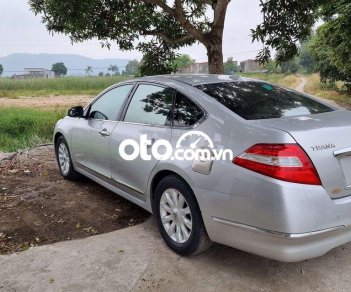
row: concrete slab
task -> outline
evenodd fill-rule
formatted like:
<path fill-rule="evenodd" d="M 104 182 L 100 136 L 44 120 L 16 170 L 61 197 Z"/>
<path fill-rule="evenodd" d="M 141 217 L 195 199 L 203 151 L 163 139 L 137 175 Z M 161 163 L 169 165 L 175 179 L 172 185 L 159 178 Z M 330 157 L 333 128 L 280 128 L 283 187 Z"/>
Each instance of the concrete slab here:
<path fill-rule="evenodd" d="M 156 229 L 154 221 L 151 219 L 141 225 L 117 231 L 80 240 L 70 241 L 39 247 L 32 248 L 24 252 L 7 256 L 0 256 L 0 291 L 154 291 L 284 291 L 288 290 L 297 291 L 349 291 L 351 287 L 351 244 L 335 249 L 328 254 L 320 258 L 298 263 L 289 264 L 276 262 L 240 251 L 219 245 L 215 245 L 207 252 L 199 256 L 187 258 L 181 257 L 170 251 L 163 243 Z"/>

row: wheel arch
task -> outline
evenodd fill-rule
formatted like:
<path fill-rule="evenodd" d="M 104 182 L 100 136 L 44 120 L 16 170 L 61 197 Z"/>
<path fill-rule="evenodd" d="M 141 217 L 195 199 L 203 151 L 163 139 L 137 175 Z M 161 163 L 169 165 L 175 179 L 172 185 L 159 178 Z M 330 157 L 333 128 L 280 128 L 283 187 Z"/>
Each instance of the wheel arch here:
<path fill-rule="evenodd" d="M 149 192 L 150 196 L 150 201 L 152 212 L 154 211 L 154 196 L 157 186 L 162 179 L 170 175 L 174 175 L 181 179 L 192 191 L 192 192 L 197 203 L 199 206 L 199 204 L 194 191 L 191 185 L 193 185 L 185 178 L 186 176 L 185 175 L 173 170 L 167 169 L 161 169 L 157 171 L 156 171 L 154 175 L 152 177 L 150 181 Z"/>
<path fill-rule="evenodd" d="M 56 134 L 55 132 L 54 139 L 54 147 L 56 146 L 57 140 L 60 138 L 58 137 L 64 136 L 63 133 L 59 132 L 57 132 Z"/>

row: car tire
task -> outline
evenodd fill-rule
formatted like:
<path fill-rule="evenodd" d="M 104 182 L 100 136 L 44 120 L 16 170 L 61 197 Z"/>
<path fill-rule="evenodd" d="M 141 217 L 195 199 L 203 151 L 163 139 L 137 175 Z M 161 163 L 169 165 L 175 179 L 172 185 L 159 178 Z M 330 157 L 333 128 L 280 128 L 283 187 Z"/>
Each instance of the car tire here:
<path fill-rule="evenodd" d="M 64 137 L 65 136 L 60 136 L 57 140 L 55 144 L 55 152 L 57 161 L 60 171 L 61 175 L 66 179 L 71 180 L 75 180 L 81 177 L 79 173 L 74 170 L 74 167 L 72 162 L 70 153 L 68 145 Z"/>
<path fill-rule="evenodd" d="M 198 204 L 190 187 L 179 177 L 175 175 L 171 175 L 162 179 L 157 186 L 154 196 L 153 207 L 159 231 L 161 235 L 168 247 L 180 255 L 185 256 L 198 254 L 209 248 L 212 244 L 206 231 Z"/>

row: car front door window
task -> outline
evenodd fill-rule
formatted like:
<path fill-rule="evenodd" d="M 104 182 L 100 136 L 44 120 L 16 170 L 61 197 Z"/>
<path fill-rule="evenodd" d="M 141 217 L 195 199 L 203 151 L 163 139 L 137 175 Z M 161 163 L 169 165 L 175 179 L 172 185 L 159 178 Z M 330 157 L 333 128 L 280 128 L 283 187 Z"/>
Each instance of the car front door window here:
<path fill-rule="evenodd" d="M 128 84 L 117 87 L 105 93 L 91 105 L 88 119 L 78 119 L 72 137 L 72 146 L 74 159 L 83 170 L 92 171 L 110 179 L 111 175 L 110 139 L 111 134 L 117 123 L 116 119 L 119 113 L 122 109 L 124 103 L 133 85 Z"/>
<path fill-rule="evenodd" d="M 129 93 L 133 85 L 129 84 L 129 85 L 120 86 L 111 90 L 107 92 L 92 104 L 89 115 L 89 118 L 93 119 L 104 120 L 116 120 L 118 114 L 122 106 L 125 99 Z"/>

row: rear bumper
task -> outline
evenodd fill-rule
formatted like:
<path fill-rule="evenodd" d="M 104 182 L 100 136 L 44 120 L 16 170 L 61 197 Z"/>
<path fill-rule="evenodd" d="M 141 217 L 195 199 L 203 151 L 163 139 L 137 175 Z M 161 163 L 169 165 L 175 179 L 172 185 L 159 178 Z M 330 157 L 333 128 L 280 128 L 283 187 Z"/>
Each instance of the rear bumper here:
<path fill-rule="evenodd" d="M 332 249 L 336 247 L 351 241 L 351 227 L 342 226 L 304 233 L 284 233 L 263 229 L 241 224 L 219 218 L 213 217 L 208 227 L 211 231 L 211 239 L 216 242 L 223 244 L 278 261 L 287 262 L 295 262 L 317 257 L 323 255 Z"/>
<path fill-rule="evenodd" d="M 278 181 L 268 178 L 263 181 L 258 177 L 250 184 L 246 184 L 247 195 L 234 195 L 243 193 L 228 194 L 194 187 L 193 189 L 198 201 L 209 237 L 213 241 L 279 261 L 290 262 L 295 262 L 320 256 L 336 247 L 351 241 L 351 196 L 342 199 L 332 200 L 321 186 L 309 186 Z"/>

